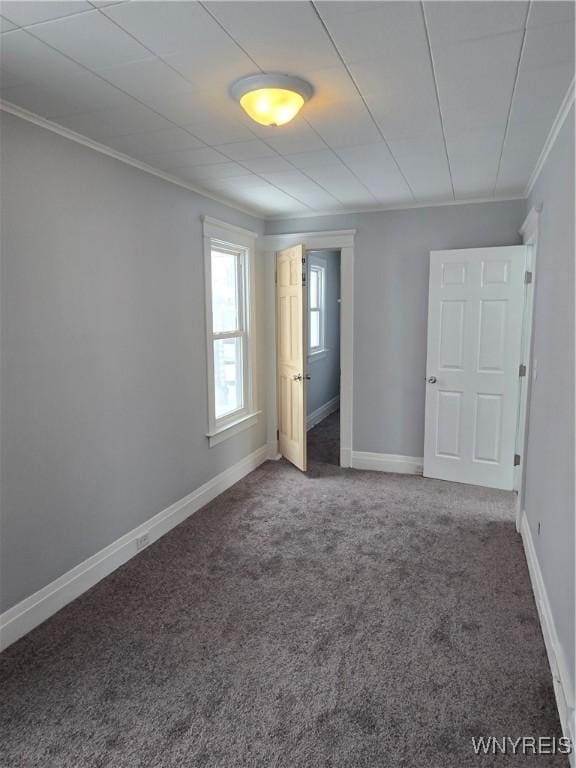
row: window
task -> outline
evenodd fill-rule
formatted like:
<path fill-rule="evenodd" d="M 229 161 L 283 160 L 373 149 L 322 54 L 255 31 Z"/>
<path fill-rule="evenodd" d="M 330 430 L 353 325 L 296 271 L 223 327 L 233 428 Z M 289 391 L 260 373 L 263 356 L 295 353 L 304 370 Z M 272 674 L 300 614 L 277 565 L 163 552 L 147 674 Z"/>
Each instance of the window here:
<path fill-rule="evenodd" d="M 207 320 L 209 391 L 209 427 L 208 436 L 211 446 L 234 434 L 253 425 L 258 415 L 255 411 L 252 300 L 253 293 L 251 264 L 254 251 L 254 234 L 205 217 L 204 224 Z"/>
<path fill-rule="evenodd" d="M 325 351 L 325 279 L 326 269 L 325 265 L 318 263 L 311 263 L 309 269 L 309 294 L 308 298 L 309 318 L 308 351 L 309 355 L 315 355 Z"/>

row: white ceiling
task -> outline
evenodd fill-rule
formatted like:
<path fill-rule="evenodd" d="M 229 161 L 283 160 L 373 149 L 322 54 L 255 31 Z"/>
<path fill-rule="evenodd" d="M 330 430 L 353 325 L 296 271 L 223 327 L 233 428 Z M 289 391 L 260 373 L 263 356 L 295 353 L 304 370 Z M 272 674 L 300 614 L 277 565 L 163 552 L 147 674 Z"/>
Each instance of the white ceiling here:
<path fill-rule="evenodd" d="M 2 98 L 211 193 L 262 215 L 292 215 L 522 195 L 574 73 L 574 2 L 539 1 L 423 2 L 111 2 L 4 0 L 0 5 L 0 90 Z M 281 72 L 302 76 L 313 84 L 317 93 L 293 122 L 281 128 L 264 128 L 250 121 L 227 93 L 232 80 L 256 71 Z"/>

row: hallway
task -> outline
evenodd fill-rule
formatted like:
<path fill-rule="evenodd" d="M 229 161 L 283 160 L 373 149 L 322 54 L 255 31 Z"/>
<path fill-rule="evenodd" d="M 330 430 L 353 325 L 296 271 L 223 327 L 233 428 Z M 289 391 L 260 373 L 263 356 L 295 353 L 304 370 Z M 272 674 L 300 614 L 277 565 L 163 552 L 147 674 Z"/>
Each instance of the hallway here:
<path fill-rule="evenodd" d="M 309 431 L 307 436 L 308 442 L 308 460 L 311 465 L 319 463 L 339 466 L 340 462 L 339 458 L 340 448 L 340 412 L 336 411 L 330 415 Z"/>

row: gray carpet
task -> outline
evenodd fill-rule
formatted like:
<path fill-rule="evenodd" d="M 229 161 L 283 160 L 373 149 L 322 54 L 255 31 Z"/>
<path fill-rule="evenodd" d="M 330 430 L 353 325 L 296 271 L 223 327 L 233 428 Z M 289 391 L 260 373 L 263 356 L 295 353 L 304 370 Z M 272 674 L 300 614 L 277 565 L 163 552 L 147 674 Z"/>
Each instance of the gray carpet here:
<path fill-rule="evenodd" d="M 566 766 L 566 757 L 473 757 L 471 736 L 560 735 L 551 682 L 520 540 L 515 531 L 510 496 L 501 492 L 407 476 L 343 470 L 314 456 L 318 434 L 312 435 L 311 470 L 307 477 L 282 460 L 264 465 L 0 656 L 0 765 L 4 768 L 241 768 L 466 768 L 470 766 Z M 335 419 L 316 428 L 333 431 Z"/>
<path fill-rule="evenodd" d="M 328 417 L 316 427 L 308 432 L 307 446 L 309 462 L 313 465 L 317 463 L 327 463 L 335 466 L 339 466 L 340 440 L 340 413 L 337 411 Z"/>

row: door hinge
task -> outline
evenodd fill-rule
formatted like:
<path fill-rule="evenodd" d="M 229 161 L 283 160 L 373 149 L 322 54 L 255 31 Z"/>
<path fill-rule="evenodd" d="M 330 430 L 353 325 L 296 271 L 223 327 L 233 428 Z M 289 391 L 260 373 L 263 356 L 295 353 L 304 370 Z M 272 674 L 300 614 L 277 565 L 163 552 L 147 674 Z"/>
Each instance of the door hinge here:
<path fill-rule="evenodd" d="M 533 275 L 532 271 L 526 271 L 525 274 L 525 281 L 524 279 L 525 284 L 530 284 L 532 283 Z"/>
<path fill-rule="evenodd" d="M 306 274 L 304 271 L 302 274 L 302 285 L 306 285 Z"/>
<path fill-rule="evenodd" d="M 525 364 L 520 364 L 519 367 L 519 377 L 525 377 L 527 369 Z"/>
<path fill-rule="evenodd" d="M 279 430 L 277 430 L 277 440 L 279 440 Z"/>
<path fill-rule="evenodd" d="M 514 457 L 514 466 L 518 466 L 520 465 L 521 457 L 519 454 L 515 454 Z"/>

